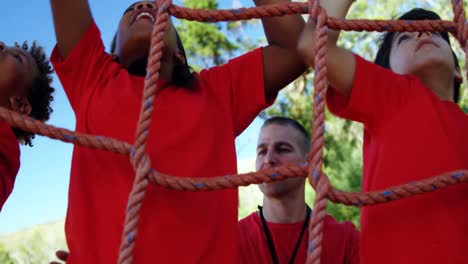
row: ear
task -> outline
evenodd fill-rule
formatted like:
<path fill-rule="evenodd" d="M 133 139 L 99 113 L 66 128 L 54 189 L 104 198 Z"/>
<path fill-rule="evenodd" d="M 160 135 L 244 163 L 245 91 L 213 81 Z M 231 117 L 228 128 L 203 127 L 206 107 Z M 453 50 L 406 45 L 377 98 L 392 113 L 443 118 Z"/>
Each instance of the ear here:
<path fill-rule="evenodd" d="M 19 113 L 27 116 L 31 113 L 32 109 L 32 107 L 27 97 L 23 96 L 11 96 L 10 99 L 10 105 L 12 110 Z"/>
<path fill-rule="evenodd" d="M 183 65 L 187 64 L 185 62 L 185 57 L 181 50 L 178 48 L 177 48 L 174 54 L 174 55 L 176 62 L 178 62 L 179 65 Z"/>
<path fill-rule="evenodd" d="M 455 67 L 454 72 L 455 70 L 454 76 L 455 74 L 455 81 L 461 84 L 463 83 L 463 79 L 460 68 L 459 67 Z"/>

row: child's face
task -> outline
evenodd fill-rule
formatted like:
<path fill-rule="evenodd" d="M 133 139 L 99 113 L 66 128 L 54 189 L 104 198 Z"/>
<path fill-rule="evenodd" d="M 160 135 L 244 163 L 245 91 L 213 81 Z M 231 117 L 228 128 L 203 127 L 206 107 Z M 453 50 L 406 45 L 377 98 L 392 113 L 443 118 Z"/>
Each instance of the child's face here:
<path fill-rule="evenodd" d="M 0 106 L 12 108 L 12 103 L 13 97 L 26 97 L 35 77 L 39 74 L 37 65 L 33 57 L 26 51 L 20 48 L 14 47 L 8 47 L 2 42 L 0 42 Z"/>
<path fill-rule="evenodd" d="M 155 4 L 150 1 L 141 1 L 133 4 L 125 11 L 119 25 L 117 36 L 116 49 L 115 53 L 118 57 L 121 64 L 127 68 L 135 61 L 147 57 L 151 41 L 151 35 L 156 17 L 157 10 Z M 177 41 L 174 27 L 170 19 L 169 19 L 164 38 L 165 47 L 164 48 L 164 54 L 173 56 L 171 55 L 177 52 Z"/>
<path fill-rule="evenodd" d="M 451 73 L 456 74 L 455 64 L 450 46 L 447 41 L 444 40 L 439 33 L 423 32 L 425 33 L 415 32 L 402 32 L 396 34 L 393 38 L 390 56 L 390 68 L 395 72 L 401 74 L 413 74 L 417 75 L 426 69 L 434 69 L 434 67 Z"/>

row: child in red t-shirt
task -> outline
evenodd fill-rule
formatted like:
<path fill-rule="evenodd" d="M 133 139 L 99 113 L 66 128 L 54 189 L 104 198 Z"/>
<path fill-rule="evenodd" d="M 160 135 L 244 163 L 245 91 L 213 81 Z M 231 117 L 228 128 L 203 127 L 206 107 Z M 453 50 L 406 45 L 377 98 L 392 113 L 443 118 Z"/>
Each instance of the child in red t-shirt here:
<path fill-rule="evenodd" d="M 330 86 L 327 92 L 327 102 L 331 112 L 342 117 L 364 123 L 363 170 L 363 192 L 383 190 L 382 195 L 392 195 L 386 188 L 397 185 L 405 184 L 439 175 L 444 173 L 468 168 L 468 117 L 457 104 L 461 77 L 456 58 L 451 48 L 447 32 L 415 32 L 387 33 L 379 49 L 375 64 L 368 62 L 349 51 L 336 46 L 337 32 L 331 32 L 331 38 L 327 45 L 326 61 Z M 382 263 L 468 263 L 468 252 L 465 247 L 468 242 L 468 211 L 465 206 L 468 201 L 468 184 L 459 184 L 445 189 L 385 204 L 363 208 L 361 220 L 361 262 L 365 264 Z M 310 48 L 314 41 L 313 22 L 309 22 L 309 26 L 304 31 L 299 44 L 299 51 L 312 66 L 314 52 Z M 436 20 L 440 17 L 433 12 L 421 9 L 414 9 L 399 18 L 405 20 Z M 340 0 L 323 2 L 331 16 L 346 14 L 350 4 Z"/>
<path fill-rule="evenodd" d="M 52 79 L 50 75 L 52 71 L 49 63 L 42 48 L 35 43 L 30 46 L 25 42 L 21 45 L 16 44 L 11 47 L 6 46 L 3 42 L 0 42 L 0 106 L 19 113 L 25 115 L 29 116 L 37 120 L 47 121 L 52 110 L 49 103 L 53 100 L 52 94 L 54 90 L 50 85 Z M 27 145 L 32 146 L 32 141 L 34 134 L 16 128 L 12 128 L 2 120 L 0 120 L 0 210 L 13 189 L 15 178 L 20 166 L 20 151 L 18 142 Z"/>
<path fill-rule="evenodd" d="M 196 73 L 190 71 L 182 44 L 170 20 L 164 34 L 165 45 L 161 60 L 159 88 L 154 101 L 154 115 L 149 133 L 147 148 L 153 167 L 160 172 L 183 177 L 211 177 L 236 173 L 235 139 L 250 123 L 260 111 L 272 103 L 278 91 L 301 74 L 305 68 L 296 51 L 297 42 L 304 23 L 300 15 L 265 19 L 263 22 L 270 46 L 255 50 L 219 66 Z M 51 0 L 57 40 L 51 59 L 77 118 L 76 131 L 110 137 L 133 143 L 140 108 L 152 31 L 157 12 L 155 4 L 149 1 L 139 1 L 125 10 L 118 28 L 111 54 L 106 53 L 99 30 L 94 22 L 86 0 Z M 134 263 L 237 263 L 237 189 L 198 193 L 172 191 L 151 184 L 146 191 L 140 212 L 133 259 Z M 66 227 L 67 242 L 70 250 L 68 263 L 115 263 L 117 259 L 128 198 L 134 179 L 134 170 L 126 156 L 74 146 Z M 286 0 L 255 0 L 256 5 L 281 2 Z"/>

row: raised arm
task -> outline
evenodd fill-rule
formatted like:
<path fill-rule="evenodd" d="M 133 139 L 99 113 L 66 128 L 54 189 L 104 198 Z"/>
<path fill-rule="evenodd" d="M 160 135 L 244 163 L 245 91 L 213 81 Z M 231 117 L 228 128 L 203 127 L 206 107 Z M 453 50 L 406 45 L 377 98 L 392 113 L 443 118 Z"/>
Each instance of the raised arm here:
<path fill-rule="evenodd" d="M 355 58 L 351 51 L 336 46 L 339 35 L 339 31 L 329 30 L 328 33 L 327 52 L 326 56 L 327 74 L 328 80 L 335 90 L 344 95 L 349 96 L 351 92 L 353 84 L 356 65 Z M 313 49 L 315 41 L 315 24 L 310 18 L 302 33 L 299 42 L 298 51 L 307 65 L 314 67 L 314 58 L 315 54 Z M 326 9 L 329 17 L 341 18 L 345 17 L 353 1 L 354 0 L 323 0 L 320 2 L 322 7 Z"/>
<path fill-rule="evenodd" d="M 54 22 L 56 36 L 58 48 L 63 59 L 65 59 L 71 52 L 88 28 L 92 21 L 92 18 L 89 6 L 87 0 L 50 0 L 51 4 Z"/>
<path fill-rule="evenodd" d="M 288 16 L 261 19 L 265 34 L 269 45 L 263 49 L 264 75 L 265 94 L 267 99 L 273 99 L 281 89 L 301 75 L 307 69 L 304 63 L 297 53 L 297 46 L 299 37 L 303 29 L 305 23 L 300 15 L 292 15 Z M 291 2 L 288 0 L 253 0 L 257 6 L 286 2 Z"/>

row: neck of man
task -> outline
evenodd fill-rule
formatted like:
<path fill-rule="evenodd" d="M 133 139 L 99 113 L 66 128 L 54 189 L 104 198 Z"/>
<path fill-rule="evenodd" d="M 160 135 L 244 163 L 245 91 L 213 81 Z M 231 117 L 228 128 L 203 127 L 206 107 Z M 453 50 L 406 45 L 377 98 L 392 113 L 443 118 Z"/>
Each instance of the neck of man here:
<path fill-rule="evenodd" d="M 304 190 L 301 192 L 295 192 L 287 195 L 283 197 L 279 198 L 264 196 L 263 207 L 263 213 L 266 221 L 274 223 L 294 223 L 304 221 L 306 217 L 307 210 L 307 206 L 305 202 L 304 195 Z"/>
<path fill-rule="evenodd" d="M 427 68 L 420 72 L 416 73 L 416 74 L 424 84 L 427 87 L 438 96 L 441 100 L 445 101 L 449 101 L 454 102 L 454 79 L 455 77 L 453 73 L 451 74 L 446 72 L 442 68 L 442 70 L 438 67 L 433 67 L 428 69 Z"/>

